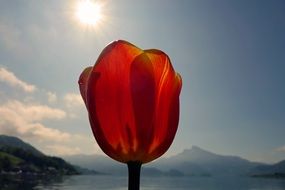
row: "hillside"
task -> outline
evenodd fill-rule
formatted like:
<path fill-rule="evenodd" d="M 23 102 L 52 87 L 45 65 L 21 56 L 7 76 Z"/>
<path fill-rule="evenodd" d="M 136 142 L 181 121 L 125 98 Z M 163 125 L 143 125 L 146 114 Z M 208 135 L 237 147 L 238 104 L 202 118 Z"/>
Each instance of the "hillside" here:
<path fill-rule="evenodd" d="M 19 148 L 23 150 L 28 151 L 34 154 L 35 155 L 44 155 L 44 154 L 29 144 L 16 137 L 9 136 L 5 135 L 0 135 L 0 149 L 8 146 L 9 147 Z"/>
<path fill-rule="evenodd" d="M 285 178 L 285 160 L 284 160 L 274 164 L 268 164 L 260 165 L 254 168 L 250 171 L 251 175 L 255 177 L 270 177 Z"/>
<path fill-rule="evenodd" d="M 63 159 L 56 157 L 47 156 L 42 153 L 30 145 L 15 137 L 6 136 L 4 135 L 0 135 L 0 174 L 22 174 L 45 175 L 69 175 L 78 174 L 77 170 L 70 164 L 64 161 Z"/>

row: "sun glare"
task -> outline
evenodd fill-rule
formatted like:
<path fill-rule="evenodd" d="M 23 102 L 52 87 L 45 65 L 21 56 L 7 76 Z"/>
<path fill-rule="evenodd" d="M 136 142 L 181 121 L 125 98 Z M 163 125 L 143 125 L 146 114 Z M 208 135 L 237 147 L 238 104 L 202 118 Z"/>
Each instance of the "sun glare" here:
<path fill-rule="evenodd" d="M 95 26 L 101 18 L 101 7 L 99 4 L 91 2 L 90 0 L 83 0 L 78 3 L 76 15 L 78 19 L 79 19 L 81 23 L 88 25 Z"/>

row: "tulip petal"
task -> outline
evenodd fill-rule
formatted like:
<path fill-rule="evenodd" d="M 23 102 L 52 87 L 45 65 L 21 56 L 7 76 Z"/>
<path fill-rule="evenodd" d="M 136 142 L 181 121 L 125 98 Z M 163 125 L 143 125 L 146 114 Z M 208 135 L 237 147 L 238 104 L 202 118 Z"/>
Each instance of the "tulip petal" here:
<path fill-rule="evenodd" d="M 115 151 L 117 155 L 114 159 L 122 162 L 126 162 L 126 158 L 122 155 L 126 155 L 130 152 L 134 151 L 137 145 L 135 138 L 136 133 L 135 128 L 135 123 L 133 115 L 132 99 L 130 91 L 130 69 L 132 61 L 140 54 L 144 52 L 128 42 L 122 41 L 116 41 L 106 47 L 99 57 L 90 75 L 87 90 L 87 98 L 89 114 L 92 115 L 91 120 L 98 120 L 97 124 L 92 127 L 96 139 L 100 139 L 102 134 L 106 140 L 104 143 L 108 143 Z M 110 153 L 105 146 L 100 146 L 105 153 L 110 156 Z M 96 128 L 100 128 L 103 133 L 96 133 Z M 96 78 L 95 75 L 100 75 L 99 79 Z M 94 114 L 96 118 L 92 118 Z M 132 139 L 132 143 L 128 141 Z"/>
<path fill-rule="evenodd" d="M 132 99 L 133 111 L 135 120 L 136 132 L 136 137 L 138 142 L 138 146 L 136 151 L 137 153 L 134 159 L 140 159 L 141 155 L 145 155 L 147 153 L 147 149 L 151 141 L 153 134 L 153 126 L 155 106 L 155 79 L 153 66 L 150 60 L 144 52 L 134 59 L 132 63 L 131 62 L 130 81 L 131 95 Z"/>
<path fill-rule="evenodd" d="M 156 125 L 157 129 L 160 133 L 156 132 L 156 137 L 155 137 L 151 148 L 150 149 L 150 155 L 155 158 L 159 157 L 167 151 L 171 144 L 175 136 L 177 130 L 179 119 L 179 96 L 181 88 L 182 83 L 181 82 L 181 78 L 179 74 L 177 74 L 174 79 L 175 83 L 173 83 L 172 91 L 169 91 L 169 95 L 168 99 L 170 99 L 168 105 L 169 105 L 168 109 L 164 108 L 168 110 L 168 113 L 164 112 L 157 112 L 157 121 L 158 121 L 162 118 L 166 118 L 165 121 L 167 122 L 166 126 L 158 125 Z M 160 104 L 162 104 L 167 101 L 165 96 L 160 96 L 161 99 Z M 165 107 L 160 105 L 160 108 Z M 168 117 L 165 116 L 168 115 Z"/>
<path fill-rule="evenodd" d="M 87 67 L 81 74 L 79 78 L 78 85 L 79 83 L 80 92 L 83 99 L 86 105 L 86 97 L 87 85 L 89 77 L 89 75 L 93 67 Z"/>
<path fill-rule="evenodd" d="M 105 136 L 103 132 L 102 127 L 99 122 L 96 111 L 95 114 L 93 111 L 93 115 L 89 114 L 89 119 L 92 129 L 92 131 L 97 142 L 100 147 L 105 147 L 104 148 L 104 149 L 102 148 L 103 152 L 104 152 L 112 158 L 116 160 L 118 160 L 120 159 L 119 155 L 116 154 L 117 151 L 108 143 L 108 139 Z M 94 98 L 96 98 L 95 96 Z"/>
<path fill-rule="evenodd" d="M 151 144 L 148 151 L 148 158 L 144 159 L 148 162 L 160 156 L 167 151 L 173 140 L 178 126 L 179 114 L 179 96 L 182 84 L 181 77 L 174 70 L 172 66 L 169 58 L 166 54 L 161 51 L 157 50 L 145 50 L 155 69 L 154 73 L 156 84 L 156 100 L 154 128 L 154 136 Z"/>

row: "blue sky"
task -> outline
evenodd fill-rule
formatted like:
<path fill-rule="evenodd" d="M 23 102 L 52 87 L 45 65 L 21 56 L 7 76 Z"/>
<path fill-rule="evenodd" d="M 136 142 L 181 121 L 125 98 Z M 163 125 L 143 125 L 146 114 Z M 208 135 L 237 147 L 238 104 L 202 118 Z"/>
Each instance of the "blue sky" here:
<path fill-rule="evenodd" d="M 41 1 L 35 0 L 21 1 L 2 0 L 0 8 L 0 133 L 18 136 L 33 144 L 46 153 L 58 155 L 82 153 L 86 154 L 101 153 L 92 136 L 87 117 L 86 111 L 80 98 L 77 82 L 80 73 L 86 66 L 93 65 L 102 49 L 113 40 L 122 39 L 129 41 L 144 49 L 154 48 L 161 49 L 169 55 L 176 71 L 182 75 L 183 83 L 181 98 L 181 116 L 179 128 L 174 142 L 167 154 L 172 155 L 194 145 L 222 154 L 239 155 L 250 160 L 270 162 L 274 162 L 285 159 L 285 50 L 285 2 L 281 0 L 243 0 L 239 1 L 229 0 L 148 0 L 142 1 L 120 0 L 101 0 L 103 18 L 97 26 L 91 27 L 80 23 L 75 16 L 77 0 L 59 0 Z"/>

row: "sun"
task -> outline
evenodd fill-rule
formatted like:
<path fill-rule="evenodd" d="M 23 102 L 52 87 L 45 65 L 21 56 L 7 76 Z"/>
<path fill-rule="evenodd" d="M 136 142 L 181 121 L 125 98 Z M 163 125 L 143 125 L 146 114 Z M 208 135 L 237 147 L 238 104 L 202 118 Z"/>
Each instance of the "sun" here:
<path fill-rule="evenodd" d="M 94 26 L 99 22 L 102 16 L 101 13 L 101 7 L 98 3 L 94 3 L 89 0 L 83 0 L 78 3 L 77 8 L 76 15 L 80 22 L 87 25 Z"/>

